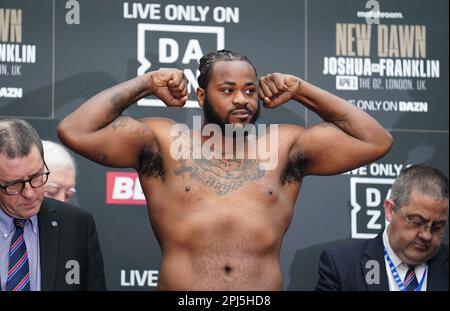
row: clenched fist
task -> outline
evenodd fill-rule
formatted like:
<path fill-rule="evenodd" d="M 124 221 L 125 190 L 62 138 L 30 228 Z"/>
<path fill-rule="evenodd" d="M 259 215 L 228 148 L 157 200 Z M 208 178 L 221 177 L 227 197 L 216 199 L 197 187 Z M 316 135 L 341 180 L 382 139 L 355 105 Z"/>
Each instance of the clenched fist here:
<path fill-rule="evenodd" d="M 295 76 L 287 74 L 277 73 L 273 73 L 262 77 L 259 80 L 259 97 L 263 102 L 265 108 L 274 108 L 281 105 L 295 97 L 298 93 L 301 85 L 303 81 L 299 78 Z"/>
<path fill-rule="evenodd" d="M 149 77 L 149 81 L 151 93 L 156 96 L 160 99 L 169 107 L 180 107 L 184 106 L 188 98 L 188 81 L 183 72 L 183 71 L 176 69 L 160 69 L 162 70 L 155 71 L 148 73 Z"/>

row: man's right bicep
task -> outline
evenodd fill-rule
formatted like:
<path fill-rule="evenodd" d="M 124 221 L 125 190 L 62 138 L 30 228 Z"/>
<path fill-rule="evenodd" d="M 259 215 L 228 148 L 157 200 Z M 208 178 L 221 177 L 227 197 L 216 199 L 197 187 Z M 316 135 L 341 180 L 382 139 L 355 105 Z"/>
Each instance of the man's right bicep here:
<path fill-rule="evenodd" d="M 155 143 L 154 136 L 149 127 L 144 123 L 127 116 L 120 116 L 111 123 L 95 132 L 77 135 L 67 135 L 71 138 L 63 142 L 76 152 L 89 159 L 103 165 L 122 168 L 131 167 L 136 168 L 137 166 L 139 155 L 144 145 L 148 146 Z"/>

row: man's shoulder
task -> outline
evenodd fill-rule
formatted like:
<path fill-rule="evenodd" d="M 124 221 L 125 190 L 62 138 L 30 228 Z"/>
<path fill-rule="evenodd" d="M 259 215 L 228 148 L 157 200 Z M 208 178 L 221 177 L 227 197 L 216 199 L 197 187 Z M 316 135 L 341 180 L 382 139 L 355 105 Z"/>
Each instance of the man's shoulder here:
<path fill-rule="evenodd" d="M 278 147 L 282 149 L 279 150 L 283 153 L 290 151 L 292 147 L 298 140 L 307 129 L 306 127 L 299 125 L 289 124 L 268 124 L 265 129 L 266 135 L 272 138 L 272 134 L 275 130 L 278 137 Z M 276 129 L 274 126 L 276 125 Z"/>
<path fill-rule="evenodd" d="M 152 129 L 159 129 L 162 127 L 169 127 L 169 128 L 174 125 L 177 124 L 173 119 L 160 117 L 153 117 L 149 118 L 145 118 L 138 120 L 143 123 Z"/>
<path fill-rule="evenodd" d="M 359 255 L 364 253 L 367 249 L 370 244 L 377 243 L 377 238 L 367 239 L 351 239 L 351 238 L 339 242 L 332 246 L 326 249 L 323 253 L 327 253 L 329 256 L 343 258 L 354 258 Z"/>
<path fill-rule="evenodd" d="M 288 135 L 296 135 L 300 134 L 306 130 L 307 128 L 303 126 L 299 125 L 289 124 L 276 124 L 281 134 Z M 270 124 L 266 127 L 270 130 L 270 126 L 276 125 L 274 124 Z"/>

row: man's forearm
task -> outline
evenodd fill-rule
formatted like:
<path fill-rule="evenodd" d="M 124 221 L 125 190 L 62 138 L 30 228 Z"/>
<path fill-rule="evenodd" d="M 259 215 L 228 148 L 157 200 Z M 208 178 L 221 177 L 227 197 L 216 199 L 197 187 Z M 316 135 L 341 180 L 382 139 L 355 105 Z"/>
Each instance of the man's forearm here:
<path fill-rule="evenodd" d="M 84 103 L 77 109 L 66 117 L 61 123 L 64 127 L 68 127 L 79 132 L 90 133 L 98 130 L 106 126 L 116 119 L 129 106 L 145 96 L 152 95 L 149 86 L 147 75 L 143 75 L 117 85 L 101 92 L 91 98 Z"/>

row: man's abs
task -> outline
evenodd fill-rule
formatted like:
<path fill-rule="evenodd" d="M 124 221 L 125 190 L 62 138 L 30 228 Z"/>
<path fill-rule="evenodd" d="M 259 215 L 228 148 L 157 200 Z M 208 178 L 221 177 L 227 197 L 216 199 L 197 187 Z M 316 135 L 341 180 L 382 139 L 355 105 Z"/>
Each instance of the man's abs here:
<path fill-rule="evenodd" d="M 158 290 L 282 290 L 282 280 L 280 268 L 277 255 L 267 256 L 262 256 L 240 253 L 230 254 L 206 253 L 202 255 L 186 254 L 181 254 L 179 251 L 163 257 L 158 286 Z"/>
<path fill-rule="evenodd" d="M 279 251 L 284 230 L 280 230 L 280 225 L 276 223 L 276 217 L 270 217 L 270 213 L 265 212 L 257 207 L 250 208 L 244 204 L 239 206 L 215 206 L 199 208 L 192 212 L 182 215 L 174 222 L 172 217 L 171 228 L 157 226 L 164 232 L 160 232 L 163 258 L 158 285 L 158 289 L 165 290 L 278 290 L 282 288 L 281 274 L 279 262 Z"/>

